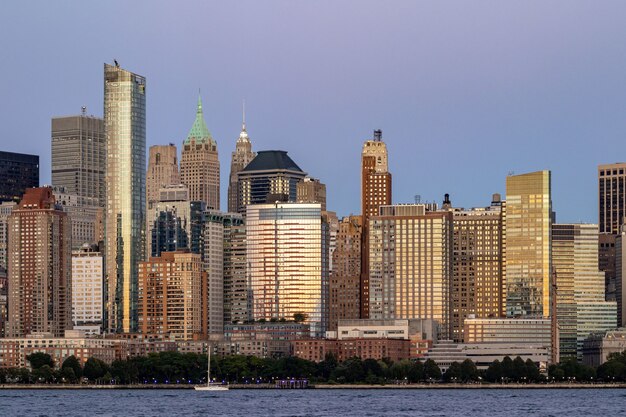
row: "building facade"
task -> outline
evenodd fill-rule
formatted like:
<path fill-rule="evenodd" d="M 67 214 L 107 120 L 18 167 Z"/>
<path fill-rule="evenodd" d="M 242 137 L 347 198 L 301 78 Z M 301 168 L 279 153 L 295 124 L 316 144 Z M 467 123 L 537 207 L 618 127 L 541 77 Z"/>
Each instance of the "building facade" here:
<path fill-rule="evenodd" d="M 600 242 L 599 253 L 601 270 L 605 272 L 605 295 L 607 300 L 615 300 L 616 280 L 615 239 L 620 232 L 624 221 L 626 201 L 626 163 L 620 163 L 598 165 L 598 210 L 599 216 L 598 223 L 600 235 Z"/>
<path fill-rule="evenodd" d="M 294 161 L 288 156 L 286 151 L 259 151 L 255 158 L 242 170 L 238 173 L 239 203 L 238 212 L 245 214 L 247 205 L 271 203 L 275 201 L 290 202 L 297 202 L 297 184 L 304 179 L 306 175 Z"/>
<path fill-rule="evenodd" d="M 116 65 L 104 64 L 104 115 L 107 149 L 105 233 L 106 284 L 105 301 L 106 327 L 109 332 L 129 332 L 137 330 L 137 303 L 138 265 L 145 257 L 145 221 L 146 129 L 146 81 L 144 77 L 123 69 Z"/>
<path fill-rule="evenodd" d="M 173 144 L 167 145 L 154 145 L 149 148 L 149 153 L 148 166 L 146 176 L 146 200 L 149 212 L 151 203 L 159 201 L 162 187 L 173 185 L 181 184 L 178 165 L 177 147 Z"/>
<path fill-rule="evenodd" d="M 190 201 L 187 187 L 183 185 L 173 185 L 161 188 L 159 197 L 149 205 L 146 230 L 147 242 L 147 254 L 152 257 L 159 257 L 161 252 L 170 252 L 182 249 L 189 249 L 194 253 L 202 253 L 202 219 L 205 203 L 200 201 L 194 202 Z"/>
<path fill-rule="evenodd" d="M 201 256 L 186 251 L 163 252 L 160 257 L 153 257 L 148 261 L 139 263 L 139 330 L 144 335 L 163 335 L 174 340 L 189 340 L 206 337 L 207 304 L 206 291 L 206 274 L 202 270 Z"/>
<path fill-rule="evenodd" d="M 369 221 L 369 260 L 370 264 L 369 319 L 433 319 L 439 322 L 441 338 L 446 339 L 450 333 L 450 290 L 452 275 L 453 226 L 453 216 L 451 212 L 427 212 L 425 205 L 397 205 L 381 207 L 379 216 L 372 216 Z"/>
<path fill-rule="evenodd" d="M 7 270 L 8 238 L 8 218 L 12 211 L 17 205 L 17 203 L 13 201 L 5 201 L 0 203 L 0 268 Z"/>
<path fill-rule="evenodd" d="M 342 219 L 340 223 L 336 239 L 336 247 L 332 255 L 332 268 L 329 281 L 329 320 L 328 331 L 336 331 L 339 320 L 360 318 L 360 285 L 362 230 L 362 216 L 350 216 Z"/>
<path fill-rule="evenodd" d="M 224 308 L 224 324 L 238 324 L 247 322 L 251 320 L 250 289 L 248 282 L 246 255 L 246 230 L 245 221 L 242 215 L 237 213 L 225 213 L 223 218 L 224 236 L 223 242 L 224 246 L 223 253 L 223 288 L 224 296 L 223 300 Z"/>
<path fill-rule="evenodd" d="M 67 214 L 57 208 L 51 187 L 28 188 L 20 203 L 9 216 L 8 291 L 8 322 L 6 333 L 8 337 L 23 337 L 32 333 L 47 332 L 57 336 L 63 335 L 65 330 L 71 328 L 71 225 Z"/>
<path fill-rule="evenodd" d="M 501 317 L 505 316 L 504 262 L 503 227 L 503 219 L 499 195 L 495 194 L 491 206 L 484 208 L 476 208 L 469 210 L 453 210 L 453 242 L 453 271 L 451 289 L 451 314 L 452 340 L 459 342 L 463 341 L 464 320 L 470 315 L 477 318 Z"/>
<path fill-rule="evenodd" d="M 368 318 L 370 311 L 369 303 L 371 298 L 369 276 L 370 271 L 369 256 L 369 217 L 379 215 L 379 207 L 392 205 L 392 177 L 388 167 L 388 155 L 386 145 L 382 140 L 382 130 L 375 130 L 373 139 L 365 142 L 362 149 L 361 158 L 361 210 L 363 229 L 362 257 L 361 264 L 361 296 L 360 300 L 361 318 Z"/>
<path fill-rule="evenodd" d="M 57 204 L 61 206 L 62 210 L 67 213 L 71 221 L 72 227 L 72 249 L 77 250 L 81 248 L 83 244 L 96 244 L 104 240 L 104 208 L 100 206 L 97 198 L 93 197 L 82 197 L 78 195 L 70 193 L 63 187 L 53 187 L 53 193 Z"/>
<path fill-rule="evenodd" d="M 196 118 L 188 135 L 183 144 L 180 169 L 181 182 L 189 188 L 190 200 L 205 202 L 207 209 L 220 210 L 220 167 L 218 157 L 217 144 L 208 129 L 204 118 L 201 98 L 199 96 L 197 107 Z"/>
<path fill-rule="evenodd" d="M 97 246 L 85 244 L 81 249 L 72 252 L 72 321 L 74 330 L 80 330 L 89 335 L 101 333 L 103 322 L 103 303 L 104 299 L 103 284 L 104 268 L 102 255 L 99 251 Z"/>
<path fill-rule="evenodd" d="M 506 248 L 506 308 L 508 317 L 518 317 L 541 318 L 550 316 L 551 300 L 551 278 L 552 274 L 551 259 L 551 220 L 552 216 L 551 197 L 551 171 L 539 171 L 531 173 L 508 176 L 506 180 L 505 242 Z"/>
<path fill-rule="evenodd" d="M 241 205 L 239 192 L 238 177 L 238 173 L 244 169 L 255 157 L 256 153 L 252 151 L 252 145 L 247 132 L 244 112 L 244 118 L 242 124 L 242 130 L 236 143 L 236 147 L 234 152 L 232 152 L 231 159 L 228 193 L 228 212 L 234 213 L 238 211 Z"/>
<path fill-rule="evenodd" d="M 322 221 L 321 204 L 277 203 L 271 204 L 248 205 L 246 217 L 246 254 L 251 291 L 252 319 L 257 320 L 285 319 L 290 320 L 299 317 L 310 326 L 312 336 L 322 337 L 326 330 L 328 317 L 328 227 Z"/>
<path fill-rule="evenodd" d="M 18 202 L 22 197 L 26 189 L 39 186 L 39 155 L 33 155 L 0 151 L 0 201 L 11 201 Z"/>
<path fill-rule="evenodd" d="M 104 122 L 102 118 L 87 116 L 85 107 L 81 115 L 52 118 L 51 123 L 51 148 L 52 186 L 64 188 L 66 193 L 95 200 L 98 207 L 104 207 L 106 202 L 106 186 L 105 182 L 106 166 L 106 142 Z"/>
<path fill-rule="evenodd" d="M 321 203 L 322 211 L 326 211 L 326 185 L 320 182 L 320 180 L 309 177 L 305 177 L 303 180 L 297 183 L 296 192 L 296 201 L 302 203 Z"/>

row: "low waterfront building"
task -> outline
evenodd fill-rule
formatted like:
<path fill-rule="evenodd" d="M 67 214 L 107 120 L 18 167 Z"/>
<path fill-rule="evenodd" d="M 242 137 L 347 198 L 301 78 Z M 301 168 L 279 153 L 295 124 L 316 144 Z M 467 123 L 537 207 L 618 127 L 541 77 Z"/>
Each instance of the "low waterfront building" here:
<path fill-rule="evenodd" d="M 340 340 L 316 339 L 295 340 L 292 344 L 293 355 L 300 358 L 315 362 L 320 362 L 324 360 L 327 354 L 331 354 L 340 362 L 353 357 L 358 357 L 363 360 L 370 359 L 381 360 L 387 358 L 394 362 L 410 358 L 411 341 L 404 339 L 392 339 L 378 338 L 374 339 L 366 338 L 351 338 Z"/>
<path fill-rule="evenodd" d="M 607 331 L 603 333 L 595 334 L 590 335 L 583 343 L 583 364 L 590 366 L 596 367 L 607 361 L 609 355 L 613 353 L 621 353 L 626 351 L 626 328 L 622 327 L 622 328 Z"/>
<path fill-rule="evenodd" d="M 550 358 L 550 348 L 540 344 L 479 343 L 456 343 L 450 340 L 443 340 L 433 345 L 433 346 L 426 355 L 426 359 L 432 359 L 438 365 L 442 372 L 445 372 L 453 362 L 461 363 L 467 359 L 471 359 L 479 370 L 486 370 L 492 362 L 496 360 L 501 361 L 507 356 L 513 359 L 519 356 L 525 361 L 529 359 L 539 365 L 540 369 L 545 370 Z"/>

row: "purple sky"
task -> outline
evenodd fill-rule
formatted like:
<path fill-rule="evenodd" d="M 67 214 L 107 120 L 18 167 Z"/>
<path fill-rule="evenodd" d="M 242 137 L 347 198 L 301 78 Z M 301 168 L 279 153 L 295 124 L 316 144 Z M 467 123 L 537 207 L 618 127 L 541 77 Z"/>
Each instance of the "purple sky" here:
<path fill-rule="evenodd" d="M 558 221 L 597 222 L 596 164 L 626 161 L 626 1 L 425 2 L 415 1 L 249 1 L 222 2 L 87 1 L 0 2 L 0 150 L 40 154 L 42 183 L 50 183 L 50 117 L 79 113 L 83 104 L 91 114 L 102 116 L 103 64 L 116 58 L 124 68 L 147 76 L 147 145 L 183 142 L 193 122 L 198 88 L 202 90 L 207 125 L 218 142 L 222 171 L 222 200 L 224 209 L 230 156 L 240 129 L 241 101 L 246 99 L 248 130 L 255 150 L 285 149 L 304 170 L 327 184 L 329 209 L 344 215 L 360 212 L 360 148 L 375 128 L 381 128 L 390 153 L 394 202 L 412 202 L 416 193 L 429 201 L 440 201 L 447 191 L 455 206 L 487 206 L 493 192 L 504 193 L 505 175 L 550 168 L 553 173 L 553 201 Z"/>

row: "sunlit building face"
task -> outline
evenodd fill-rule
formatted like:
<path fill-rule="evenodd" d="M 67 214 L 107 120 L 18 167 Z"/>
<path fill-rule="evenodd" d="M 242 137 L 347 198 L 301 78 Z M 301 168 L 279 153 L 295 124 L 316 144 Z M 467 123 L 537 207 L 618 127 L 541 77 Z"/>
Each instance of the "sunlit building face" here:
<path fill-rule="evenodd" d="M 271 204 L 248 205 L 246 219 L 247 238 L 246 251 L 249 277 L 252 291 L 252 315 L 255 320 L 285 319 L 292 320 L 296 314 L 303 314 L 306 322 L 311 325 L 311 333 L 316 336 L 322 336 L 326 328 L 327 318 L 328 251 L 328 227 L 322 220 L 320 204 L 275 203 Z"/>
<path fill-rule="evenodd" d="M 131 332 L 137 329 L 137 303 L 138 263 L 143 260 L 145 239 L 145 177 L 146 173 L 145 100 L 145 78 L 115 66 L 105 64 L 104 73 L 104 113 L 107 147 L 106 199 L 106 270 L 107 298 L 105 304 L 109 331 Z"/>
<path fill-rule="evenodd" d="M 526 174 L 508 176 L 506 182 L 506 195 L 505 228 L 507 297 L 506 301 L 507 315 L 511 317 L 548 317 L 550 313 L 551 253 L 551 176 L 550 171 L 545 170 Z"/>

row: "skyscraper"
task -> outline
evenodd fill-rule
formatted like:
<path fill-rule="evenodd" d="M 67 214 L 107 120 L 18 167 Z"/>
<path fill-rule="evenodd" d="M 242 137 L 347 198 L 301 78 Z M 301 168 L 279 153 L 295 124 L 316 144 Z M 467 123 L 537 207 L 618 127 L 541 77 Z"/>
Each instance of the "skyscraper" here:
<path fill-rule="evenodd" d="M 246 217 L 246 254 L 252 293 L 252 319 L 286 319 L 303 318 L 311 327 L 311 334 L 318 337 L 323 336 L 327 326 L 328 262 L 328 227 L 323 222 L 320 204 L 283 203 L 277 202 L 273 204 L 248 205 Z"/>
<path fill-rule="evenodd" d="M 321 203 L 322 211 L 326 211 L 326 185 L 320 182 L 320 180 L 309 177 L 306 177 L 297 184 L 297 196 L 296 198 L 297 202 L 310 203 Z"/>
<path fill-rule="evenodd" d="M 96 245 L 85 244 L 78 250 L 72 252 L 72 320 L 74 325 L 74 329 L 82 330 L 89 334 L 101 334 L 102 326 L 103 313 L 102 309 L 104 296 L 103 287 L 103 257 Z"/>
<path fill-rule="evenodd" d="M 575 358 L 582 362 L 582 348 L 583 342 L 591 333 L 603 333 L 607 330 L 617 327 L 616 312 L 617 307 L 615 301 L 605 301 L 604 273 L 598 270 L 598 226 L 594 224 L 552 224 L 552 261 L 555 273 L 557 287 L 557 317 L 559 325 L 560 352 L 561 358 Z"/>
<path fill-rule="evenodd" d="M 465 340 L 463 332 L 465 319 L 469 316 L 477 318 L 496 318 L 505 316 L 504 260 L 503 253 L 503 221 L 499 194 L 495 194 L 491 206 L 483 208 L 476 208 L 468 210 L 458 209 L 453 210 L 454 249 L 453 254 L 453 273 L 451 287 L 451 309 L 452 339 L 460 343 Z"/>
<path fill-rule="evenodd" d="M 39 187 L 39 155 L 33 155 L 0 151 L 0 201 L 19 201 L 27 188 L 35 187 Z"/>
<path fill-rule="evenodd" d="M 360 280 L 361 268 L 362 216 L 350 216 L 342 219 L 340 223 L 336 239 L 336 248 L 332 255 L 332 268 L 329 281 L 329 323 L 328 330 L 336 332 L 339 320 L 352 319 L 358 319 L 360 315 Z"/>
<path fill-rule="evenodd" d="M 151 203 L 159 200 L 161 188 L 171 185 L 181 184 L 178 166 L 177 147 L 173 144 L 167 145 L 154 145 L 149 148 L 149 159 L 146 177 L 146 199 L 149 212 Z"/>
<path fill-rule="evenodd" d="M 250 290 L 248 283 L 246 264 L 246 228 L 244 219 L 241 214 L 233 213 L 227 213 L 223 214 L 224 234 L 223 269 L 224 281 L 223 285 L 224 291 L 224 324 L 237 323 L 245 323 L 251 319 Z"/>
<path fill-rule="evenodd" d="M 82 115 L 52 118 L 51 124 L 52 148 L 51 158 L 52 172 L 52 186 L 57 187 L 62 187 L 66 193 L 96 200 L 96 206 L 105 206 L 106 143 L 105 139 L 104 120 L 93 116 L 87 116 L 84 107 Z"/>
<path fill-rule="evenodd" d="M 452 274 L 453 226 L 453 216 L 451 212 L 428 212 L 425 205 L 397 205 L 380 207 L 380 215 L 370 217 L 369 236 L 370 285 L 369 292 L 369 319 L 435 319 L 439 324 L 440 339 L 449 338 L 450 314 L 450 289 Z"/>
<path fill-rule="evenodd" d="M 139 330 L 145 335 L 164 335 L 175 340 L 191 340 L 195 337 L 206 337 L 206 273 L 202 272 L 201 256 L 187 251 L 176 252 L 163 252 L 160 257 L 151 257 L 148 261 L 139 263 Z"/>
<path fill-rule="evenodd" d="M 605 295 L 607 300 L 616 300 L 616 294 L 616 257 L 615 247 L 617 234 L 620 234 L 626 212 L 626 163 L 615 163 L 598 165 L 598 186 L 599 230 L 600 234 L 599 247 L 600 269 L 605 272 Z"/>
<path fill-rule="evenodd" d="M 161 252 L 171 252 L 183 249 L 190 249 L 192 253 L 202 253 L 202 217 L 205 206 L 205 202 L 189 202 L 189 195 L 187 187 L 181 184 L 162 187 L 157 201 L 153 201 L 147 214 L 146 244 L 148 257 L 159 257 Z"/>
<path fill-rule="evenodd" d="M 14 209 L 9 218 L 8 286 L 9 290 L 8 301 L 9 307 L 7 333 L 7 337 L 23 337 L 32 333 L 48 332 L 57 337 L 63 336 L 65 330 L 71 328 L 71 227 L 68 215 L 56 208 L 52 189 L 48 187 L 27 189 L 18 207 Z"/>
<path fill-rule="evenodd" d="M 551 295 L 551 220 L 552 216 L 551 197 L 551 172 L 545 170 L 526 174 L 508 176 L 506 180 L 506 202 L 505 217 L 506 277 L 507 295 L 506 302 L 507 316 L 512 317 L 545 318 L 550 317 Z"/>
<path fill-rule="evenodd" d="M 238 173 L 239 203 L 238 212 L 245 213 L 247 204 L 264 204 L 276 201 L 291 202 L 296 202 L 297 196 L 297 185 L 306 175 L 294 161 L 288 156 L 286 151 L 269 150 L 271 151 L 260 151 L 254 159 L 242 170 Z"/>
<path fill-rule="evenodd" d="M 191 201 L 202 201 L 206 203 L 207 209 L 220 210 L 220 167 L 218 157 L 217 144 L 208 129 L 204 119 L 201 99 L 199 96 L 197 107 L 196 117 L 188 136 L 183 143 L 183 147 L 181 160 L 180 173 L 182 183 L 188 186 Z"/>
<path fill-rule="evenodd" d="M 55 200 L 70 217 L 72 225 L 72 249 L 77 250 L 81 248 L 84 243 L 97 244 L 104 240 L 104 208 L 99 205 L 99 200 L 95 197 L 82 197 L 75 194 L 69 193 L 62 187 L 52 187 Z"/>
<path fill-rule="evenodd" d="M 361 213 L 363 217 L 363 235 L 361 271 L 361 298 L 360 302 L 362 318 L 368 318 L 370 297 L 369 286 L 369 231 L 369 217 L 378 215 L 380 206 L 392 205 L 392 178 L 388 168 L 388 157 L 386 145 L 382 140 L 382 130 L 375 130 L 373 139 L 365 142 L 363 146 L 361 160 Z"/>
<path fill-rule="evenodd" d="M 105 234 L 106 256 L 106 326 L 109 331 L 128 332 L 137 330 L 137 303 L 138 263 L 144 259 L 145 235 L 146 116 L 146 81 L 144 77 L 123 69 L 116 65 L 104 64 L 104 114 L 107 148 L 106 194 L 107 198 Z"/>
<path fill-rule="evenodd" d="M 236 148 L 231 157 L 230 175 L 229 179 L 228 196 L 228 212 L 237 212 L 240 206 L 239 195 L 238 176 L 237 174 L 241 171 L 255 158 L 256 154 L 252 150 L 252 145 L 246 129 L 245 116 L 245 110 L 242 125 L 242 130 L 236 143 Z"/>

